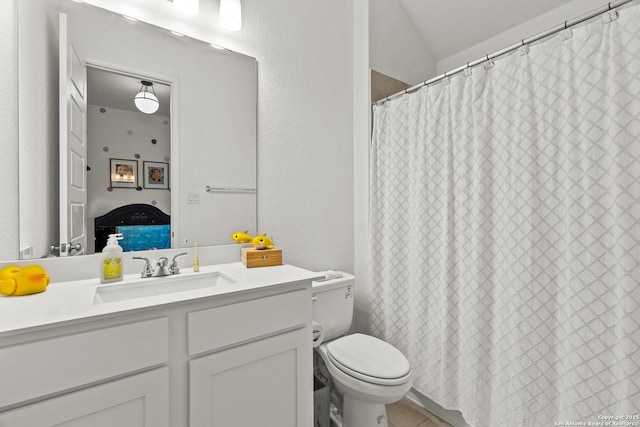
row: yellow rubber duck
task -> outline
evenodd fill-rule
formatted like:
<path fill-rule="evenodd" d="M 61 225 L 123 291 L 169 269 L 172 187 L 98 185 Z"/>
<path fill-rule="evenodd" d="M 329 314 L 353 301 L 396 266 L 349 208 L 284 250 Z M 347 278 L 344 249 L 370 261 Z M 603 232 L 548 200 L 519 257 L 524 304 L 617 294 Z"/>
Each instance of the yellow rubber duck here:
<path fill-rule="evenodd" d="M 273 237 L 269 238 L 264 233 L 253 238 L 252 243 L 255 248 L 259 250 L 270 249 L 274 247 Z"/>
<path fill-rule="evenodd" d="M 29 265 L 22 268 L 15 266 L 8 266 L 0 270 L 0 294 L 11 296 L 27 295 L 45 291 L 51 280 L 43 268 L 37 265 Z"/>
<path fill-rule="evenodd" d="M 232 235 L 232 239 L 237 242 L 240 243 L 247 243 L 252 242 L 253 238 L 253 237 L 248 234 L 248 231 L 244 231 L 240 232 L 237 232 Z"/>

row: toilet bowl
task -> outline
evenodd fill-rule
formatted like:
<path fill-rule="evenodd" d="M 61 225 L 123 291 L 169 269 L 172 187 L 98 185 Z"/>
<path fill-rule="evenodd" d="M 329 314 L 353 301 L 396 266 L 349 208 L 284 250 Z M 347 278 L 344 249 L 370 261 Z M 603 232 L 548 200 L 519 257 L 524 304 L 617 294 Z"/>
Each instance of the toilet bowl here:
<path fill-rule="evenodd" d="M 353 288 L 356 278 L 346 273 L 340 273 L 340 277 L 313 283 L 313 301 L 314 321 L 324 326 L 325 334 L 324 341 L 316 349 L 326 366 L 335 386 L 343 395 L 343 427 L 387 427 L 387 422 L 385 405 L 398 401 L 409 391 L 412 385 L 410 364 L 404 355 L 390 344 L 377 338 L 359 333 L 344 335 L 350 326 L 353 313 Z"/>
<path fill-rule="evenodd" d="M 320 345 L 317 350 L 325 363 L 336 388 L 344 395 L 343 427 L 360 427 L 387 426 L 385 405 L 398 401 L 410 390 L 412 383 L 409 363 L 402 353 L 389 344 L 376 338 L 361 334 L 352 334 Z"/>

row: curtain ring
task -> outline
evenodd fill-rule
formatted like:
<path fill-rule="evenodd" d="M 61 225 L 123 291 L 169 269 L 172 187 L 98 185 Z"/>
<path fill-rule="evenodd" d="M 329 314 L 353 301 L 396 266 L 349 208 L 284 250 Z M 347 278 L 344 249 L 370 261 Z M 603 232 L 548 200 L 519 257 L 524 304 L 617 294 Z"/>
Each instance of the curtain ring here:
<path fill-rule="evenodd" d="M 608 2 L 608 10 L 611 11 L 611 2 Z"/>
<path fill-rule="evenodd" d="M 465 68 L 463 73 L 465 77 L 467 77 L 471 76 L 472 72 L 470 65 L 470 62 L 467 62 L 466 68 Z"/>
<path fill-rule="evenodd" d="M 521 40 L 522 46 L 526 46 L 525 45 L 524 39 Z"/>
<path fill-rule="evenodd" d="M 565 20 L 564 24 L 564 28 L 566 31 L 567 27 L 567 20 Z"/>

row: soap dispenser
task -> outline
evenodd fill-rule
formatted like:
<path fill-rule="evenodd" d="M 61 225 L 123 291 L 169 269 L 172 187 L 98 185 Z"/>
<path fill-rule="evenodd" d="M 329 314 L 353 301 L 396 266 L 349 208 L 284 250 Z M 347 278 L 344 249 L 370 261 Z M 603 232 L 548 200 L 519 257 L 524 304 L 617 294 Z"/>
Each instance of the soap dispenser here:
<path fill-rule="evenodd" d="M 116 234 L 110 234 L 106 245 L 102 252 L 101 263 L 101 283 L 107 283 L 119 281 L 123 279 L 123 259 L 122 257 L 123 249 L 117 242 L 123 238 L 123 236 L 120 232 Z"/>

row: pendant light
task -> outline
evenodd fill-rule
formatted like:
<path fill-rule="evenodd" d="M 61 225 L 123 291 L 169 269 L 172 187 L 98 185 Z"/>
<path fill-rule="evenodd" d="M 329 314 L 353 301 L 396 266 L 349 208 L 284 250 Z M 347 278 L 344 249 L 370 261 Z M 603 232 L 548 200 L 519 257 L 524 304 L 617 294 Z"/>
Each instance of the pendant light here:
<path fill-rule="evenodd" d="M 140 81 L 142 85 L 140 91 L 136 94 L 134 98 L 134 102 L 137 108 L 142 112 L 146 114 L 153 114 L 158 110 L 159 106 L 159 102 L 157 97 L 153 88 L 153 83 L 148 81 L 143 81 Z"/>
<path fill-rule="evenodd" d="M 191 16 L 195 16 L 199 14 L 199 0 L 173 0 L 174 6 L 180 13 Z"/>
<path fill-rule="evenodd" d="M 222 27 L 227 30 L 232 31 L 238 31 L 242 28 L 241 7 L 241 0 L 220 0 L 220 4 L 219 21 Z"/>

